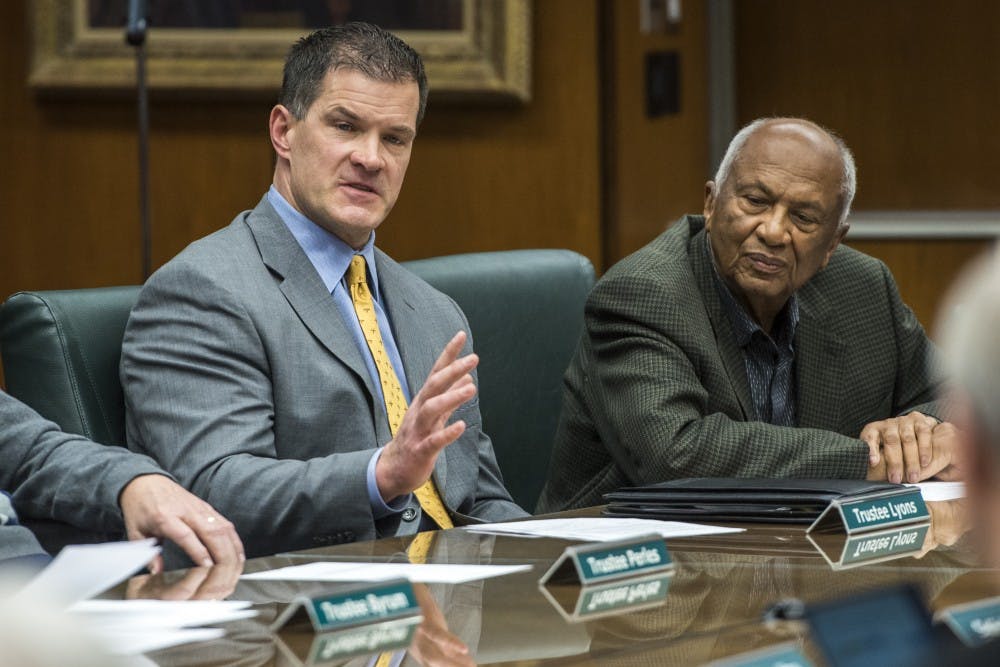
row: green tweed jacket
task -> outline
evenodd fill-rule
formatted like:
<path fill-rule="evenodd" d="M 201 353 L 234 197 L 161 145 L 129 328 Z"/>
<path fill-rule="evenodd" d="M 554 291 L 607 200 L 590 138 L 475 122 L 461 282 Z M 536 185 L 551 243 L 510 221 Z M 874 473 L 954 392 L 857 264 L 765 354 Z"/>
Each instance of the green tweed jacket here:
<path fill-rule="evenodd" d="M 687 477 L 754 477 L 863 478 L 867 470 L 867 445 L 857 437 L 867 423 L 916 410 L 939 417 L 934 399 L 937 384 L 933 347 L 910 309 L 902 301 L 888 268 L 880 261 L 840 245 L 828 265 L 797 292 L 801 317 L 795 335 L 796 427 L 780 427 L 752 420 L 754 415 L 743 357 L 713 284 L 711 261 L 704 249 L 704 218 L 687 215 L 642 249 L 612 267 L 596 285 L 587 302 L 584 334 L 565 377 L 564 400 L 548 477 L 536 511 L 547 512 L 601 504 L 603 494 L 622 487 Z"/>

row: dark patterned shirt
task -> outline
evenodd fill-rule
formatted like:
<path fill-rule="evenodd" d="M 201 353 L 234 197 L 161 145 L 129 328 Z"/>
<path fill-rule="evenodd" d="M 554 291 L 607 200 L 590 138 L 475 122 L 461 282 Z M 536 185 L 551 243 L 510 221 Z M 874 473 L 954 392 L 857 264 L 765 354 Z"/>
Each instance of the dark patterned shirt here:
<path fill-rule="evenodd" d="M 775 318 L 770 337 L 749 315 L 729 289 L 719 273 L 715 263 L 707 234 L 705 247 L 714 269 L 715 285 L 725 311 L 733 328 L 738 345 L 743 353 L 750 392 L 756 414 L 756 420 L 782 426 L 796 426 L 794 367 L 794 336 L 799 317 L 798 303 L 794 293 Z"/>

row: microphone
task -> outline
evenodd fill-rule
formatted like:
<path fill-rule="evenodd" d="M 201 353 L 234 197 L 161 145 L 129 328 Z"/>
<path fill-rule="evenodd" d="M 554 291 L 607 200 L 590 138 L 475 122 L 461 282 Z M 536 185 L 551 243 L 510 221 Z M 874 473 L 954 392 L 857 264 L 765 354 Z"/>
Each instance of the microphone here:
<path fill-rule="evenodd" d="M 130 45 L 135 46 L 139 46 L 143 44 L 145 40 L 147 27 L 146 8 L 146 0 L 129 0 L 128 5 L 126 32 L 126 42 Z"/>
<path fill-rule="evenodd" d="M 806 615 L 806 609 L 803 601 L 796 598 L 789 598 L 780 600 L 772 605 L 765 611 L 764 618 L 765 623 L 772 623 L 778 621 L 796 621 L 803 620 Z"/>

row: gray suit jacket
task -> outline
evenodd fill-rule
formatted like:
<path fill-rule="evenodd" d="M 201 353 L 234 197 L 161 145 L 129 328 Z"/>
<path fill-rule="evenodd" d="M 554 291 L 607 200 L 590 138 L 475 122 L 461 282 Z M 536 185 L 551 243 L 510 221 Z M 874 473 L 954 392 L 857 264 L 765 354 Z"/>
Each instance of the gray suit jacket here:
<path fill-rule="evenodd" d="M 14 506 L 21 519 L 49 519 L 69 523 L 83 529 L 102 532 L 122 532 L 124 527 L 117 496 L 133 478 L 143 474 L 164 473 L 151 459 L 130 452 L 123 448 L 98 444 L 79 436 L 62 432 L 57 425 L 43 418 L 25 405 L 0 390 L 0 488 L 11 493 Z"/>
<path fill-rule="evenodd" d="M 704 219 L 687 215 L 651 243 L 613 267 L 596 285 L 586 305 L 585 332 L 566 376 L 563 405 L 548 479 L 537 510 L 552 511 L 602 503 L 602 495 L 619 487 L 652 483 L 676 478 L 710 476 L 745 477 L 863 478 L 867 470 L 867 446 L 857 437 L 866 423 L 917 410 L 936 416 L 932 346 L 910 310 L 903 302 L 885 264 L 841 245 L 826 267 L 798 291 L 800 319 L 795 336 L 795 368 L 798 427 L 780 427 L 755 421 L 743 356 L 713 284 L 711 261 L 704 251 Z"/>
<path fill-rule="evenodd" d="M 250 556 L 413 532 L 419 527 L 419 507 L 414 500 L 415 518 L 407 521 L 397 514 L 375 523 L 368 498 L 365 471 L 373 450 L 392 439 L 385 415 L 359 351 L 321 279 L 300 246 L 265 198 L 255 209 L 241 214 L 227 227 L 194 243 L 154 274 L 144 286 L 125 333 L 121 371 L 126 403 L 126 432 L 129 448 L 150 454 L 186 486 L 234 522 Z M 412 393 L 419 391 L 440 351 L 457 330 L 469 328 L 457 304 L 376 250 L 381 289 Z M 523 515 L 504 488 L 489 438 L 482 431 L 477 399 L 454 412 L 467 423 L 466 433 L 439 456 L 433 477 L 450 512 L 470 520 L 501 520 Z"/>

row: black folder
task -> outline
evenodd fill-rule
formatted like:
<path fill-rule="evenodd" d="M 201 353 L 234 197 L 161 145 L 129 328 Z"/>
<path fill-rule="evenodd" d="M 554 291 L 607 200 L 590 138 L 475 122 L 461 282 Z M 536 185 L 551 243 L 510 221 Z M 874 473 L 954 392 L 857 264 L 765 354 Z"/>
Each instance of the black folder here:
<path fill-rule="evenodd" d="M 738 522 L 807 524 L 813 522 L 826 508 L 833 499 L 899 490 L 903 485 L 861 480 L 767 479 L 759 478 L 686 478 L 644 486 L 623 488 L 603 496 L 608 503 L 603 512 L 604 516 L 686 521 Z"/>

